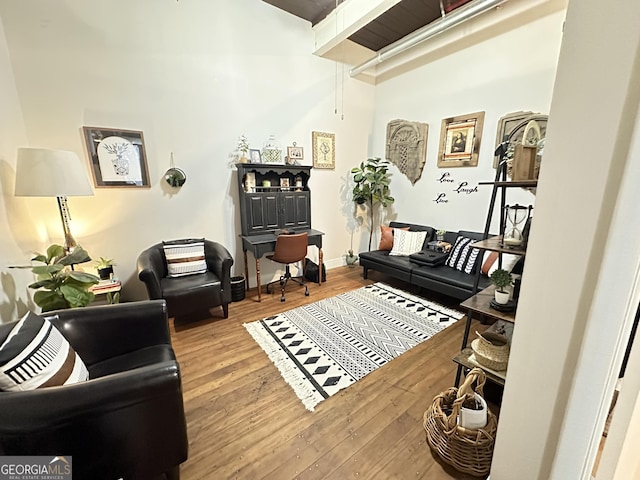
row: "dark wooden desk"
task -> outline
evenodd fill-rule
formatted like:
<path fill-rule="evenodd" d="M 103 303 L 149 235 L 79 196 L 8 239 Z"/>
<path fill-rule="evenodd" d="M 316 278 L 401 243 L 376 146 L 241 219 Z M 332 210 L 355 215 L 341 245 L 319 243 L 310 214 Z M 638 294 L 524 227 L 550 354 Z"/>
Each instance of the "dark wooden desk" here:
<path fill-rule="evenodd" d="M 265 254 L 274 251 L 277 238 L 276 233 L 266 233 L 257 235 L 241 236 L 244 256 L 246 286 L 248 291 L 249 285 L 247 251 L 251 251 L 255 259 L 256 265 L 256 276 L 258 295 L 258 301 L 261 301 L 260 258 Z M 324 232 L 312 229 L 303 229 L 301 230 L 294 230 L 294 233 L 308 233 L 308 245 L 314 245 L 318 248 L 319 254 L 319 273 L 318 284 L 322 283 L 322 265 L 323 261 L 322 244 L 322 238 Z"/>

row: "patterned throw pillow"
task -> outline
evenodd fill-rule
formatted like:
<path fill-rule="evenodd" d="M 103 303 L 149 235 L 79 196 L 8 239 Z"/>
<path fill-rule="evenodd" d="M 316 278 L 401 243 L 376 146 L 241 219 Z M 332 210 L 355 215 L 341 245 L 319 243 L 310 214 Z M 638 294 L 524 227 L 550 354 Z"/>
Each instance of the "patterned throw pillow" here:
<path fill-rule="evenodd" d="M 178 277 L 195 274 L 203 273 L 207 271 L 204 249 L 204 239 L 183 239 L 185 240 L 165 241 L 163 245 L 167 267 L 169 277 Z"/>
<path fill-rule="evenodd" d="M 87 369 L 83 362 L 64 337 L 52 323 L 39 315 L 29 312 L 11 330 L 5 338 L 0 338 L 0 390 L 5 391 L 24 391 L 53 386 L 66 385 L 86 381 L 89 377 Z"/>
<path fill-rule="evenodd" d="M 393 247 L 394 238 L 393 233 L 394 227 L 381 226 L 381 237 L 378 249 L 379 250 L 391 251 Z M 402 230 L 408 231 L 410 227 L 406 227 L 397 229 Z"/>
<path fill-rule="evenodd" d="M 389 254 L 393 256 L 407 256 L 422 250 L 425 239 L 428 232 L 424 231 L 408 231 L 394 228 L 394 236 L 393 247 Z"/>
<path fill-rule="evenodd" d="M 479 256 L 480 250 L 477 248 L 473 248 L 469 245 L 478 241 L 478 240 L 462 236 L 458 236 L 454 245 L 450 252 L 445 264 L 450 267 L 468 274 L 474 273 Z"/>

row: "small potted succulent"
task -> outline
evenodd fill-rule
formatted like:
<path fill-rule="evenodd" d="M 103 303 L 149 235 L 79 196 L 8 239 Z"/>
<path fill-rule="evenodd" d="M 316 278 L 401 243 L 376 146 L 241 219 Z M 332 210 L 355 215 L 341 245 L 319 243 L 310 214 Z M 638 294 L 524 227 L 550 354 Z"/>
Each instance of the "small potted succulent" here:
<path fill-rule="evenodd" d="M 502 269 L 497 269 L 491 273 L 490 278 L 491 282 L 496 286 L 495 295 L 495 299 L 496 303 L 501 304 L 508 304 L 510 297 L 510 292 L 504 289 L 511 284 L 512 280 L 512 276 L 510 272 L 506 270 Z"/>
<path fill-rule="evenodd" d="M 446 230 L 441 229 L 436 231 L 436 237 L 437 241 L 442 241 L 444 240 L 444 236 L 446 232 Z"/>
<path fill-rule="evenodd" d="M 99 261 L 96 262 L 96 267 L 98 275 L 101 280 L 105 280 L 110 279 L 113 274 L 113 264 L 114 266 L 113 260 L 104 258 L 105 257 L 100 257 Z"/>

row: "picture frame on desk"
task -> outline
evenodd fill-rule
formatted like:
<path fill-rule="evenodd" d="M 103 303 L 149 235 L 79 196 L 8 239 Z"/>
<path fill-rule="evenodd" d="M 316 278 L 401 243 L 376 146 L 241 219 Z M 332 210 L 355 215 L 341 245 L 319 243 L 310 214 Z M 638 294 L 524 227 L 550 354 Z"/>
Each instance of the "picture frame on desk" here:
<path fill-rule="evenodd" d="M 244 184 L 245 188 L 245 192 L 254 192 L 255 190 L 256 184 L 255 173 L 253 172 L 247 172 L 245 176 L 245 180 Z"/>
<path fill-rule="evenodd" d="M 280 186 L 281 190 L 286 191 L 290 190 L 290 181 L 288 177 L 282 177 L 280 180 Z"/>
<path fill-rule="evenodd" d="M 249 152 L 249 158 L 251 163 L 254 164 L 261 164 L 262 162 L 261 151 L 258 149 L 250 149 Z"/>

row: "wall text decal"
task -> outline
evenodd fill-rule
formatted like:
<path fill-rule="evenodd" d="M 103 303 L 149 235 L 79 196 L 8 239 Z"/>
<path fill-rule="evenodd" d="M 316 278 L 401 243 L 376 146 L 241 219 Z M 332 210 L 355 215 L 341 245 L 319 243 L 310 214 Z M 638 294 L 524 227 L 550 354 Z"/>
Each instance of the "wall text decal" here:
<path fill-rule="evenodd" d="M 437 204 L 448 203 L 448 200 L 445 193 L 439 193 L 435 200 L 433 201 Z"/>

